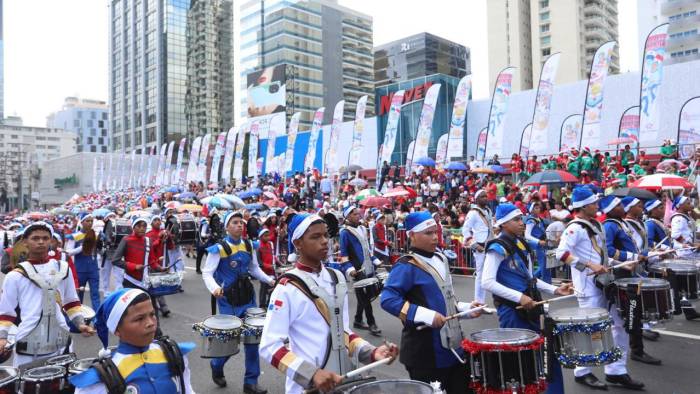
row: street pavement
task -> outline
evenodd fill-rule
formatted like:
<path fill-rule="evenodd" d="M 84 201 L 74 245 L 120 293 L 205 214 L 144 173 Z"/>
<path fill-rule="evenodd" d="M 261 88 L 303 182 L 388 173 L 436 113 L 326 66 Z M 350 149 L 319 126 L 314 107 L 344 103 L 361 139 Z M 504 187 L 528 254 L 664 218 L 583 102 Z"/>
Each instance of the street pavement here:
<path fill-rule="evenodd" d="M 645 341 L 645 348 L 648 353 L 663 360 L 662 366 L 651 366 L 632 361 L 627 362 L 631 377 L 645 382 L 647 393 L 672 394 L 686 394 L 699 393 L 697 381 L 700 370 L 697 362 L 700 351 L 700 321 L 690 322 L 681 317 L 656 328 L 666 331 L 658 342 Z M 187 259 L 187 268 L 183 286 L 185 292 L 167 297 L 172 313 L 169 318 L 161 320 L 162 328 L 166 334 L 178 341 L 190 341 L 199 344 L 200 336 L 191 330 L 192 324 L 203 320 L 210 315 L 210 299 L 200 275 L 195 274 L 193 259 Z M 226 365 L 225 371 L 228 387 L 221 390 L 211 380 L 209 361 L 200 357 L 200 349 L 195 349 L 189 356 L 192 384 L 197 393 L 241 393 L 244 370 L 244 358 L 243 351 L 232 357 Z M 358 331 L 359 335 L 378 346 L 385 339 L 400 344 L 401 322 L 382 310 L 377 299 L 373 304 L 377 324 L 382 330 L 382 337 L 374 337 L 365 331 Z M 265 362 L 261 361 L 262 374 L 258 384 L 272 394 L 284 393 L 284 376 Z M 75 336 L 75 351 L 79 358 L 95 357 L 100 346 L 96 337 L 86 338 Z M 498 326 L 497 317 L 493 315 L 486 315 L 476 319 L 462 321 L 464 332 L 468 333 Z M 399 362 L 374 370 L 373 375 L 379 379 L 408 378 L 406 371 Z M 473 277 L 455 276 L 454 282 L 458 298 L 465 301 L 473 299 Z M 573 370 L 564 369 L 566 393 L 588 393 L 592 391 L 574 382 Z M 349 298 L 351 315 L 355 315 L 355 296 L 350 291 Z M 551 307 L 555 308 L 575 306 L 575 301 L 567 300 Z M 627 389 L 609 387 L 608 393 L 630 393 Z M 603 367 L 595 369 L 597 377 L 604 379 Z M 116 345 L 116 337 L 111 337 L 111 342 Z M 89 297 L 86 293 L 85 299 L 89 305 Z"/>

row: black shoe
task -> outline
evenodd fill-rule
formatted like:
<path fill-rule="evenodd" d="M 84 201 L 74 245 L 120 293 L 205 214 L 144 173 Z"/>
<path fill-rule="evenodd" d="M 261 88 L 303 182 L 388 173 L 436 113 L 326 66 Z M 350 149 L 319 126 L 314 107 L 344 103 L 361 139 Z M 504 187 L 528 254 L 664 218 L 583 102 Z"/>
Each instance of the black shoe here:
<path fill-rule="evenodd" d="M 629 389 L 638 390 L 642 390 L 644 386 L 644 383 L 637 381 L 633 380 L 628 374 L 616 375 L 606 375 L 606 381 L 609 383 L 620 385 L 625 388 Z"/>
<path fill-rule="evenodd" d="M 250 384 L 244 384 L 243 391 L 246 394 L 266 394 L 267 390 L 260 389 L 257 385 L 257 384 L 252 385 Z"/>
<path fill-rule="evenodd" d="M 170 315 L 171 311 L 169 310 L 162 310 L 161 313 L 164 318 L 168 318 Z"/>
<path fill-rule="evenodd" d="M 574 377 L 576 382 L 587 386 L 592 389 L 597 390 L 607 390 L 607 385 L 599 380 L 596 376 L 591 373 L 578 377 Z"/>
<path fill-rule="evenodd" d="M 369 326 L 370 333 L 375 336 L 380 336 L 382 331 L 378 328 L 376 324 L 373 324 Z"/>
<path fill-rule="evenodd" d="M 660 338 L 660 333 L 656 331 L 648 330 L 642 330 L 642 334 L 643 338 L 652 341 L 656 341 Z"/>
<path fill-rule="evenodd" d="M 661 360 L 653 357 L 644 352 L 640 354 L 632 352 L 631 355 L 631 359 L 637 361 L 647 364 L 654 365 L 659 365 L 663 362 Z"/>
<path fill-rule="evenodd" d="M 700 318 L 700 313 L 699 313 L 691 306 L 689 307 L 683 307 L 683 312 L 685 316 L 686 319 L 690 321 L 693 320 Z"/>
<path fill-rule="evenodd" d="M 199 269 L 198 270 L 197 268 L 196 273 L 200 275 L 202 274 L 202 271 Z"/>
<path fill-rule="evenodd" d="M 353 328 L 365 330 L 368 330 L 370 327 L 365 323 L 361 321 L 355 321 L 353 324 Z"/>
<path fill-rule="evenodd" d="M 218 374 L 213 371 L 212 372 L 212 379 L 214 383 L 218 386 L 223 388 L 227 386 L 227 382 L 223 374 L 224 373 Z"/>

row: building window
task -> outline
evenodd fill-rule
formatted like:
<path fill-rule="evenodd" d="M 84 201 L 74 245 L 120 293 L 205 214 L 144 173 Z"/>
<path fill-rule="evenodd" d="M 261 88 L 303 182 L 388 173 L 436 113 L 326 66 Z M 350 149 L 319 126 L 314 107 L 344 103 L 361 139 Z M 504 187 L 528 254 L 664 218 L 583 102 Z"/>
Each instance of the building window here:
<path fill-rule="evenodd" d="M 101 148 L 101 152 L 104 153 L 108 152 L 107 151 L 107 147 L 106 146 L 102 146 Z"/>
<path fill-rule="evenodd" d="M 547 8 L 549 5 L 549 1 L 547 0 L 541 0 L 540 3 L 540 8 Z"/>
<path fill-rule="evenodd" d="M 540 26 L 540 32 L 544 33 L 549 32 L 550 28 L 550 24 L 548 23 Z"/>
<path fill-rule="evenodd" d="M 543 21 L 549 20 L 550 16 L 550 14 L 547 10 L 547 12 L 544 12 L 540 13 L 540 20 Z"/>
<path fill-rule="evenodd" d="M 546 48 L 542 49 L 542 56 L 549 56 L 551 53 L 551 48 Z"/>
<path fill-rule="evenodd" d="M 82 111 L 77 111 L 77 117 L 78 119 L 82 119 Z"/>
<path fill-rule="evenodd" d="M 546 37 L 541 37 L 541 41 L 540 39 L 542 45 L 546 45 L 550 44 L 551 40 L 551 36 L 544 36 Z"/>
<path fill-rule="evenodd" d="M 96 152 L 96 146 L 92 145 L 90 148 L 91 153 L 92 152 Z"/>
<path fill-rule="evenodd" d="M 80 121 L 79 119 L 74 119 L 74 127 L 79 128 L 81 126 Z"/>

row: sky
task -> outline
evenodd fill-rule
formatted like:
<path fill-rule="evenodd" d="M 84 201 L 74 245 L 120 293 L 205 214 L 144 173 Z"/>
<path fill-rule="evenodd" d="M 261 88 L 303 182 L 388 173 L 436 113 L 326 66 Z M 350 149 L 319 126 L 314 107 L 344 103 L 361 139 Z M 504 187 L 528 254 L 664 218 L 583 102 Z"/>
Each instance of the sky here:
<path fill-rule="evenodd" d="M 65 97 L 72 96 L 108 101 L 108 0 L 4 0 L 4 44 L 5 116 L 16 115 L 23 117 L 25 125 L 45 127 L 47 115 L 61 108 Z M 374 44 L 379 45 L 414 34 L 426 31 L 469 47 L 471 51 L 474 99 L 489 97 L 486 28 L 486 1 L 502 1 L 495 0 L 339 0 L 340 4 L 372 16 L 374 24 Z M 636 0 L 619 0 L 620 59 L 622 71 L 638 70 L 636 26 Z"/>

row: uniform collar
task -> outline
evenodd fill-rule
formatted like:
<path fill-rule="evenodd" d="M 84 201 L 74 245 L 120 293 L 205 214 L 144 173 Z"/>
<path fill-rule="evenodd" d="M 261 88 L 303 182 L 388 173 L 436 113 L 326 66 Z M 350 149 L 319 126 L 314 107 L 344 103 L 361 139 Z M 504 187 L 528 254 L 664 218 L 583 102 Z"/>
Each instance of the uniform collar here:
<path fill-rule="evenodd" d="M 426 258 L 429 259 L 431 259 L 434 255 L 434 253 L 429 252 L 416 248 L 412 247 L 410 248 L 411 252 Z"/>
<path fill-rule="evenodd" d="M 239 240 L 234 240 L 231 236 L 227 234 L 225 239 L 230 243 L 234 245 L 237 245 L 241 243 L 242 242 L 242 238 L 238 239 Z"/>
<path fill-rule="evenodd" d="M 148 346 L 144 347 L 140 347 L 136 346 L 123 342 L 120 341 L 116 350 L 118 352 L 124 354 L 132 354 L 143 353 L 149 350 L 150 346 L 150 343 Z"/>
<path fill-rule="evenodd" d="M 295 264 L 295 268 L 296 268 L 302 271 L 310 273 L 320 273 L 322 269 L 322 265 L 320 265 L 318 270 L 314 270 L 313 268 L 303 264 L 297 261 Z"/>
<path fill-rule="evenodd" d="M 48 263 L 50 260 L 51 259 L 47 256 L 40 260 L 29 259 L 25 260 L 28 261 L 28 262 L 33 265 L 40 265 Z"/>

